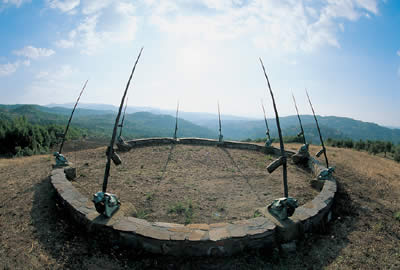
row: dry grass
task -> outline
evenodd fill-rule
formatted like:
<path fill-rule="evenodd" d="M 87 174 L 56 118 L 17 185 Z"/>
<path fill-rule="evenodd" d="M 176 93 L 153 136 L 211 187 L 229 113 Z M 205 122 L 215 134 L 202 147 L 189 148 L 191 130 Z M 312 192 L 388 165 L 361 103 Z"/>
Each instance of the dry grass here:
<path fill-rule="evenodd" d="M 187 217 L 181 213 L 169 212 L 170 206 L 190 200 L 193 206 L 190 222 L 195 223 L 215 223 L 249 218 L 253 216 L 255 209 L 267 205 L 277 198 L 282 197 L 282 175 L 280 169 L 270 175 L 266 170 L 266 165 L 272 161 L 274 157 L 253 151 L 233 149 L 225 149 L 218 147 L 182 145 L 165 145 L 133 149 L 128 152 L 120 154 L 123 163 L 117 168 L 113 166 L 109 180 L 108 191 L 117 194 L 122 202 L 128 202 L 135 206 L 137 212 L 147 220 L 178 223 L 188 223 Z M 100 187 L 99 181 L 103 180 L 105 148 L 77 152 L 77 162 L 78 178 L 72 183 L 84 194 L 90 198 Z M 289 162 L 288 167 L 290 194 L 298 199 L 299 203 L 303 204 L 315 197 L 318 193 L 308 184 L 311 177 L 310 172 Z M 153 198 L 148 200 L 148 194 Z"/>
<path fill-rule="evenodd" d="M 257 251 L 245 253 L 231 258 L 174 258 L 144 254 L 139 250 L 125 251 L 116 246 L 100 246 L 97 237 L 87 234 L 71 222 L 69 218 L 55 203 L 54 194 L 47 177 L 52 160 L 45 156 L 37 156 L 28 158 L 0 160 L 0 269 L 142 269 L 400 269 L 400 221 L 393 216 L 400 210 L 400 176 L 400 164 L 386 159 L 347 149 L 327 148 L 330 161 L 336 168 L 335 176 L 340 184 L 334 207 L 334 218 L 326 230 L 297 243 L 298 251 L 295 255 L 282 256 L 276 251 Z M 287 145 L 287 148 L 296 148 L 300 145 Z M 315 153 L 319 147 L 311 147 L 311 151 Z"/>

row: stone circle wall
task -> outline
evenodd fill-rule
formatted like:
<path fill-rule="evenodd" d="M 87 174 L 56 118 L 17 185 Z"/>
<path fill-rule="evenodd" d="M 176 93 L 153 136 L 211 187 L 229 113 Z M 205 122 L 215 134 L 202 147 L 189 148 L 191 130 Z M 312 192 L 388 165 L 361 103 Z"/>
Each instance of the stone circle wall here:
<path fill-rule="evenodd" d="M 305 233 L 309 233 L 329 222 L 331 215 L 330 211 L 337 188 L 335 179 L 325 180 L 321 192 L 311 201 L 297 208 L 292 216 L 284 221 L 277 220 L 274 216 L 270 215 L 266 207 L 258 209 L 262 216 L 245 220 L 241 220 L 228 223 L 202 224 L 191 224 L 185 225 L 181 224 L 158 222 L 149 222 L 143 219 L 124 216 L 121 209 L 110 219 L 98 214 L 91 200 L 84 196 L 67 180 L 63 167 L 51 171 L 51 182 L 62 204 L 69 212 L 74 220 L 82 225 L 90 232 L 100 232 L 124 247 L 141 248 L 153 253 L 174 255 L 205 256 L 228 256 L 249 249 L 271 247 L 303 237 Z M 125 151 L 135 147 L 172 143 L 202 145 L 217 145 L 223 147 L 252 150 L 277 155 L 281 152 L 277 148 L 260 146 L 255 144 L 229 141 L 219 142 L 215 140 L 192 138 L 185 138 L 177 140 L 169 138 L 153 138 L 129 141 L 125 145 Z M 324 168 L 316 159 L 310 158 L 309 165 L 315 177 Z M 286 155 L 290 156 L 295 153 L 288 151 Z"/>

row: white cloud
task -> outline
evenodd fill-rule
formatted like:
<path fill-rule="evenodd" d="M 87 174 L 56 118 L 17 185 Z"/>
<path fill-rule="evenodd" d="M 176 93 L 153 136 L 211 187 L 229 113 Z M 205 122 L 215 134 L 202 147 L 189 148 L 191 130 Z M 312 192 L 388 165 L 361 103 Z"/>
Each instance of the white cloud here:
<path fill-rule="evenodd" d="M 37 74 L 36 74 L 35 78 L 37 79 L 41 79 L 47 77 L 49 74 L 49 72 L 45 71 L 41 71 Z"/>
<path fill-rule="evenodd" d="M 55 68 L 50 71 L 48 70 L 43 70 L 36 74 L 35 78 L 37 79 L 35 82 L 36 84 L 53 83 L 68 79 L 69 77 L 78 72 L 78 70 L 69 65 L 62 65 L 60 66 Z"/>
<path fill-rule="evenodd" d="M 12 52 L 16 55 L 20 56 L 24 56 L 28 58 L 35 59 L 42 57 L 47 57 L 53 55 L 55 52 L 53 50 L 44 48 L 36 48 L 32 46 L 27 46 L 20 50 L 15 50 Z"/>
<path fill-rule="evenodd" d="M 64 101 L 69 99 L 72 91 L 78 91 L 80 82 L 77 81 L 75 76 L 79 75 L 79 70 L 75 68 L 70 65 L 61 65 L 47 70 L 43 70 L 37 73 L 35 77 L 30 86 L 26 88 L 26 91 L 23 96 L 20 97 L 20 99 L 25 100 L 39 100 L 43 104 L 53 102 L 55 96 L 60 100 L 64 100 Z"/>
<path fill-rule="evenodd" d="M 82 13 L 88 15 L 96 13 L 107 7 L 115 1 L 111 0 L 95 0 L 97 1 L 89 0 L 83 0 L 82 5 Z"/>
<path fill-rule="evenodd" d="M 79 6 L 80 4 L 80 0 L 47 0 L 47 6 L 53 9 L 58 9 L 63 12 L 73 12 L 75 8 Z"/>
<path fill-rule="evenodd" d="M 0 77 L 8 76 L 16 72 L 21 65 L 21 64 L 27 67 L 28 66 L 30 66 L 30 61 L 28 60 L 22 61 L 18 60 L 13 63 L 1 64 L 0 65 Z"/>
<path fill-rule="evenodd" d="M 136 8 L 133 4 L 126 2 L 116 2 L 105 0 L 100 1 L 85 1 L 83 4 L 83 13 L 88 15 L 72 30 L 68 33 L 68 38 L 57 41 L 56 46 L 63 48 L 68 48 L 75 47 L 80 49 L 81 53 L 91 55 L 111 44 L 128 42 L 134 39 L 137 29 L 137 19 L 135 15 Z M 106 24 L 102 23 L 105 18 L 109 19 Z"/>
<path fill-rule="evenodd" d="M 66 12 L 80 8 L 80 13 L 84 16 L 66 38 L 57 41 L 56 45 L 61 48 L 77 48 L 84 54 L 93 54 L 112 44 L 132 41 L 136 35 L 138 19 L 136 12 L 137 7 L 141 8 L 140 14 L 147 22 L 157 26 L 162 32 L 174 35 L 179 38 L 190 38 L 206 41 L 217 41 L 244 38 L 253 41 L 258 48 L 275 49 L 285 52 L 304 51 L 312 51 L 324 46 L 340 47 L 338 35 L 345 31 L 345 24 L 350 21 L 358 21 L 362 16 L 378 15 L 378 0 L 283 0 L 279 1 L 265 0 L 157 0 L 142 0 L 133 2 L 122 0 L 81 0 L 47 0 L 49 5 Z"/>
<path fill-rule="evenodd" d="M 400 56 L 400 50 L 398 50 L 397 53 L 398 56 Z"/>
<path fill-rule="evenodd" d="M 46 76 L 49 81 L 56 81 L 65 79 L 69 78 L 72 74 L 76 73 L 78 70 L 69 65 L 63 65 L 58 68 L 50 72 L 48 70 L 48 76 Z"/>
<path fill-rule="evenodd" d="M 0 65 L 0 77 L 7 76 L 8 76 L 14 73 L 18 68 L 20 64 L 20 61 L 17 61 L 13 63 L 9 63 Z"/>
<path fill-rule="evenodd" d="M 1 1 L 5 4 L 10 4 L 14 5 L 18 8 L 23 4 L 29 2 L 31 2 L 31 0 L 3 0 Z"/>
<path fill-rule="evenodd" d="M 378 15 L 378 2 L 375 0 L 356 0 L 356 3 L 359 7 L 364 9 L 376 15 L 377 13 Z"/>
<path fill-rule="evenodd" d="M 57 47 L 64 48 L 72 48 L 74 46 L 74 42 L 71 40 L 58 40 L 60 41 L 56 41 L 56 43 L 55 43 Z"/>
<path fill-rule="evenodd" d="M 258 47 L 270 49 L 274 48 L 283 51 L 311 51 L 322 46 L 332 46 L 340 48 L 337 34 L 345 29 L 343 19 L 349 21 L 356 21 L 366 14 L 378 15 L 378 7 L 377 0 L 317 0 L 313 1 L 305 0 L 286 0 L 278 1 L 256 0 L 243 1 L 237 0 L 223 0 L 219 1 L 203 0 L 184 1 L 180 0 L 144 0 L 146 5 L 152 9 L 150 21 L 158 26 L 162 31 L 183 37 L 198 37 L 204 40 L 222 40 L 240 38 L 247 35 Z M 188 2 L 202 5 L 211 12 L 197 12 Z"/>

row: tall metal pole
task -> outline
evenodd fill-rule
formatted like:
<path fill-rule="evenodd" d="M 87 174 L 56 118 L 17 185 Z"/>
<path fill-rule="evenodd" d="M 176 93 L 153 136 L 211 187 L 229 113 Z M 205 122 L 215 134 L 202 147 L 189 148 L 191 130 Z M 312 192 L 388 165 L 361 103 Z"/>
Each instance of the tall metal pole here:
<path fill-rule="evenodd" d="M 111 157 L 113 152 L 113 148 L 117 131 L 118 124 L 125 98 L 126 97 L 129 86 L 138 62 L 140 57 L 143 50 L 143 47 L 142 47 L 138 56 L 135 63 L 131 73 L 124 93 L 121 102 L 117 116 L 114 126 L 113 132 L 112 136 L 107 155 L 107 161 L 105 171 L 103 184 L 102 191 L 105 193 L 107 189 L 108 180 L 110 169 L 111 161 Z"/>
<path fill-rule="evenodd" d="M 268 77 L 266 73 L 265 68 L 261 59 L 260 57 L 260 59 L 261 65 L 263 69 L 265 77 L 266 78 L 269 90 L 273 103 L 273 105 L 276 117 L 276 121 L 280 142 L 280 147 L 282 160 L 283 172 L 283 177 L 284 193 L 284 197 L 288 198 L 288 194 L 287 173 L 287 166 L 286 153 L 285 153 L 283 141 L 282 134 L 280 126 L 279 117 L 273 93 L 270 84 Z"/>
<path fill-rule="evenodd" d="M 174 135 L 174 139 L 177 139 L 178 121 L 178 117 L 179 103 L 179 99 L 177 103 L 176 118 L 176 122 Z"/>
<path fill-rule="evenodd" d="M 119 124 L 120 130 L 119 137 L 123 136 L 122 135 L 122 128 L 123 130 L 124 123 L 126 112 L 127 107 L 128 103 L 128 98 L 130 97 L 127 97 L 126 100 L 124 111 L 122 119 L 120 126 Z"/>
<path fill-rule="evenodd" d="M 262 110 L 263 108 L 264 117 L 266 128 L 266 133 L 268 140 L 271 140 L 270 136 L 270 132 L 269 127 L 267 121 L 266 114 L 263 102 L 262 101 L 261 99 Z"/>
<path fill-rule="evenodd" d="M 312 105 L 307 89 L 306 92 L 308 99 L 310 105 L 313 113 L 316 124 L 320 139 L 322 147 L 322 151 L 323 151 L 326 163 L 326 167 L 329 168 L 328 157 L 327 159 L 326 149 L 324 145 L 324 142 L 321 133 L 318 121 L 314 111 L 313 106 L 314 105 Z"/>
<path fill-rule="evenodd" d="M 85 89 L 88 82 L 88 80 L 87 80 L 84 85 L 81 91 L 75 104 L 71 114 L 67 125 L 64 133 L 63 136 L 59 151 L 58 153 L 61 154 L 62 152 L 63 147 L 66 137 L 71 121 L 75 110 L 82 94 L 84 90 Z"/>
<path fill-rule="evenodd" d="M 296 101 L 294 96 L 292 92 L 292 95 L 293 99 L 297 114 L 301 130 L 301 134 L 303 138 L 303 143 L 306 144 L 306 140 L 304 131 L 301 120 L 298 109 Z"/>

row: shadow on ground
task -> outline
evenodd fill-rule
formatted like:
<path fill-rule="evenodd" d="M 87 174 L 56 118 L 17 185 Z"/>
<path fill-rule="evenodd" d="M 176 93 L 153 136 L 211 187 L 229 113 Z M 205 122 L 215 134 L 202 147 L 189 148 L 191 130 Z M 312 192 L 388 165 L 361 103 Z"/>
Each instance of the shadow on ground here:
<path fill-rule="evenodd" d="M 283 254 L 279 249 L 250 251 L 233 257 L 215 258 L 198 258 L 159 256 L 145 253 L 140 250 L 125 250 L 102 241 L 101 237 L 92 234 L 88 234 L 70 219 L 67 213 L 57 204 L 55 193 L 47 177 L 38 183 L 34 185 L 34 197 L 31 212 L 32 223 L 36 230 L 34 236 L 46 252 L 57 263 L 48 266 L 51 268 L 94 269 L 199 269 L 292 269 L 320 269 L 328 265 L 337 258 L 341 251 L 348 243 L 347 234 L 353 230 L 358 217 L 357 209 L 359 209 L 359 205 L 354 204 L 350 199 L 345 189 L 340 185 L 333 209 L 334 218 L 330 224 L 318 233 L 309 235 L 307 239 L 297 241 L 297 254 Z"/>

